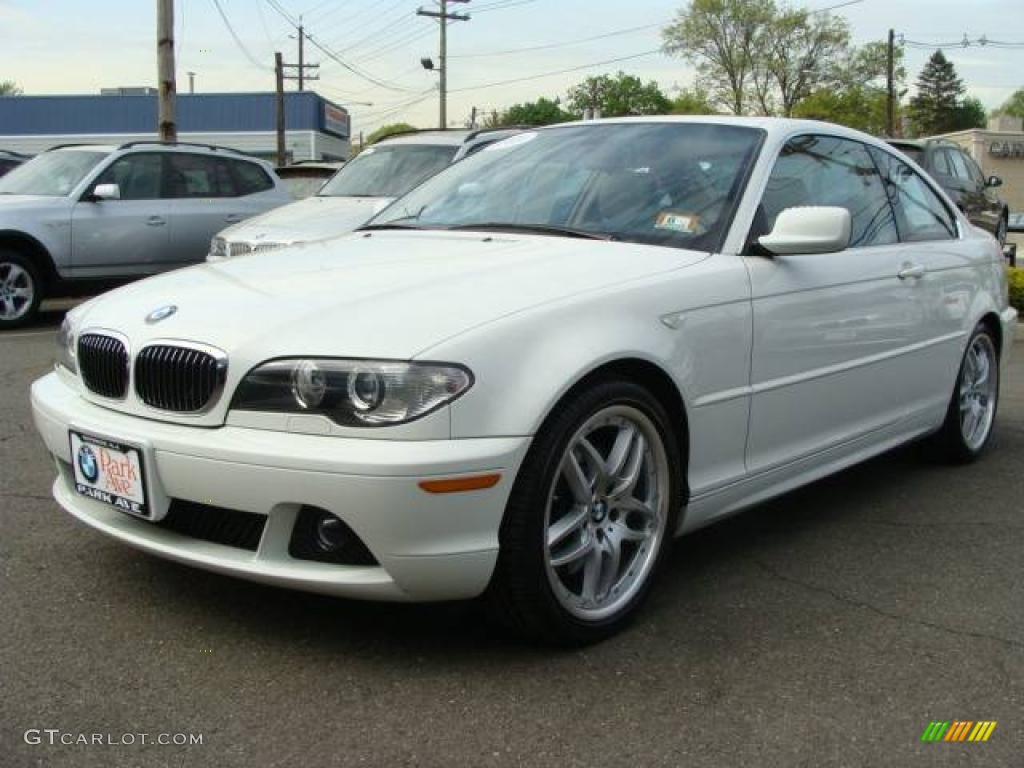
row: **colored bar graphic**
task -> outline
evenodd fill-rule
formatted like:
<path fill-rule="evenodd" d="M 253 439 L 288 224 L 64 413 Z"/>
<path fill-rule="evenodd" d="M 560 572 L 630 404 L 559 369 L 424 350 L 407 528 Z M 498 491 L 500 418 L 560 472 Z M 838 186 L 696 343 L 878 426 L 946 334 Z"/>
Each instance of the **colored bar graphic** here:
<path fill-rule="evenodd" d="M 960 742 L 967 741 L 976 742 L 987 741 L 991 735 L 997 723 L 997 721 L 930 721 L 921 737 L 921 742 Z"/>

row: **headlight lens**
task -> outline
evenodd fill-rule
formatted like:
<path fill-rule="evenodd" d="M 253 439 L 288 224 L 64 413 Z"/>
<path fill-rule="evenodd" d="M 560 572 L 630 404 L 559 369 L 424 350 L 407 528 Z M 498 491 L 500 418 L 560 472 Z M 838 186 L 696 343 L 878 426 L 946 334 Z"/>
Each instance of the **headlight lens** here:
<path fill-rule="evenodd" d="M 76 348 L 76 336 L 73 324 L 69 318 L 65 317 L 56 336 L 56 362 L 68 370 L 72 373 L 77 373 Z"/>
<path fill-rule="evenodd" d="M 228 247 L 226 239 L 222 237 L 213 237 L 211 241 L 209 256 L 211 258 L 228 258 Z"/>
<path fill-rule="evenodd" d="M 323 414 L 342 426 L 373 427 L 403 424 L 422 417 L 459 397 L 473 384 L 472 374 L 466 369 L 453 364 L 327 359 L 290 359 L 269 362 L 255 368 L 239 384 L 231 408 L 238 410 Z"/>

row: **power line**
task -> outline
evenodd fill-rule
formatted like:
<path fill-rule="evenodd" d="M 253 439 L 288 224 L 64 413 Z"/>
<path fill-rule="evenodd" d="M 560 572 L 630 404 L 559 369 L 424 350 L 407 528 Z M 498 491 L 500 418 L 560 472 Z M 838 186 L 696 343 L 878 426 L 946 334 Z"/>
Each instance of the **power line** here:
<path fill-rule="evenodd" d="M 1024 48 L 1024 42 L 1011 42 L 992 40 L 984 34 L 976 38 L 971 38 L 965 33 L 960 40 L 937 43 L 931 43 L 906 39 L 903 33 L 899 35 L 900 43 L 909 47 L 921 49 L 938 49 L 943 48 L 947 49 L 956 48 L 985 47 L 1011 49 Z"/>
<path fill-rule="evenodd" d="M 664 26 L 664 23 L 650 24 L 622 29 L 591 37 L 557 43 L 547 44 L 488 52 L 478 52 L 451 56 L 450 58 L 482 58 L 507 55 L 566 47 L 605 39 L 660 27 Z"/>
<path fill-rule="evenodd" d="M 562 74 L 570 73 L 596 67 L 637 59 L 651 55 L 663 53 L 661 48 L 630 55 L 577 66 L 569 68 L 501 81 L 453 89 L 451 93 L 479 90 L 522 82 L 532 81 Z"/>
<path fill-rule="evenodd" d="M 212 0 L 212 1 L 234 41 L 239 48 L 252 65 L 260 69 L 272 72 L 272 68 L 262 64 L 257 60 L 243 43 L 236 33 L 222 7 L 219 0 Z"/>

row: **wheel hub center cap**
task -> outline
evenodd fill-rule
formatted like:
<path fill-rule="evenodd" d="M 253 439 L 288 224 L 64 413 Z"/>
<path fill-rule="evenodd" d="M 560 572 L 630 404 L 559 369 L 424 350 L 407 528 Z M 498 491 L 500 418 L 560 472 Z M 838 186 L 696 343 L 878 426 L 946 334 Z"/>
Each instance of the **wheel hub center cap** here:
<path fill-rule="evenodd" d="M 608 514 L 608 503 L 604 500 L 596 500 L 591 507 L 591 518 L 596 523 L 600 523 L 604 521 Z"/>

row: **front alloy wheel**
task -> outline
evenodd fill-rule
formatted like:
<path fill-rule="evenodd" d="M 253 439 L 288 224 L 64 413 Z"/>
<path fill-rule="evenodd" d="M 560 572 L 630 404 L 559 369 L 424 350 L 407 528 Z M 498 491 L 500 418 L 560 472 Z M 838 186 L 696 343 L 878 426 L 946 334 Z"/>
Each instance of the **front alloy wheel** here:
<path fill-rule="evenodd" d="M 17 327 L 25 324 L 34 316 L 41 300 L 39 280 L 34 266 L 20 254 L 0 250 L 0 329 Z"/>
<path fill-rule="evenodd" d="M 493 618 L 523 637 L 556 644 L 577 645 L 598 641 L 618 631 L 630 620 L 645 597 L 669 547 L 681 503 L 683 463 L 672 421 L 662 404 L 644 388 L 631 381 L 611 377 L 596 382 L 558 405 L 537 435 L 513 485 L 500 533 L 499 560 L 486 598 Z"/>
<path fill-rule="evenodd" d="M 600 410 L 577 431 L 564 451 L 560 467 L 551 488 L 546 508 L 546 563 L 548 576 L 557 599 L 569 613 L 583 619 L 600 619 L 613 614 L 630 601 L 653 567 L 666 528 L 668 513 L 668 469 L 665 448 L 651 420 L 636 408 L 619 405 Z"/>

